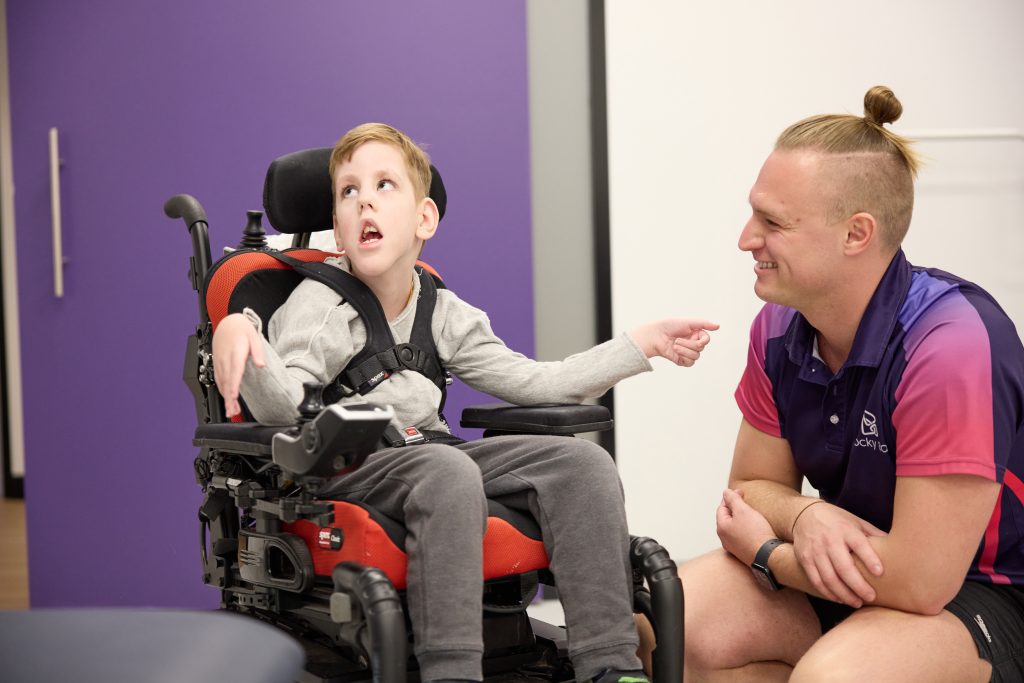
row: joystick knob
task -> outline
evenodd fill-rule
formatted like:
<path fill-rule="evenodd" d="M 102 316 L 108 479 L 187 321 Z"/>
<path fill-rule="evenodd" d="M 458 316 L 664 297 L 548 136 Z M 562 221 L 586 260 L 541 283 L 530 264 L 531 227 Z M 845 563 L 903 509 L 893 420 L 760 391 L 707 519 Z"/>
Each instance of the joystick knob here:
<path fill-rule="evenodd" d="M 248 221 L 243 231 L 243 237 L 238 247 L 240 249 L 248 248 L 253 249 L 267 249 L 266 233 L 262 226 L 262 218 L 263 214 L 261 211 L 251 210 L 247 212 Z"/>
<path fill-rule="evenodd" d="M 322 397 L 323 385 L 318 382 L 305 382 L 303 385 L 304 395 L 302 401 L 298 407 L 300 415 L 300 422 L 304 423 L 309 421 L 316 417 L 325 407 L 322 401 Z"/>

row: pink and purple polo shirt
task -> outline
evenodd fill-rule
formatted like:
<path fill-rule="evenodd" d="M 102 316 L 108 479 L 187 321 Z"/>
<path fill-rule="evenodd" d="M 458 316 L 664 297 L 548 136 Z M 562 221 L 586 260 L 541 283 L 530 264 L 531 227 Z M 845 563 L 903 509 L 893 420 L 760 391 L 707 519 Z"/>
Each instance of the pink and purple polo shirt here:
<path fill-rule="evenodd" d="M 998 501 L 967 578 L 973 580 L 1024 585 L 1024 350 L 1014 325 L 990 295 L 976 285 L 939 270 L 913 267 L 899 250 L 882 279 L 861 320 L 849 358 L 834 375 L 816 353 L 815 329 L 794 309 L 767 303 L 752 324 L 747 366 L 734 396 L 743 415 L 756 429 L 788 440 L 796 465 L 823 498 L 886 530 L 891 526 L 896 477 L 971 473 L 1003 484 Z"/>

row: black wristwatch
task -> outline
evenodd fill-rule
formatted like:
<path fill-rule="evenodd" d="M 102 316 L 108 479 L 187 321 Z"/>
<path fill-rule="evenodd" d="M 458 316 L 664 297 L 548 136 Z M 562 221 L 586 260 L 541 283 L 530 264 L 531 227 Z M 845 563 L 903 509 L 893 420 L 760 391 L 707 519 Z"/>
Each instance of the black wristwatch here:
<path fill-rule="evenodd" d="M 777 547 L 785 542 L 777 538 L 766 541 L 757 552 L 751 566 L 752 571 L 759 585 L 768 590 L 776 591 L 780 590 L 784 587 L 778 583 L 768 565 L 769 556 Z"/>

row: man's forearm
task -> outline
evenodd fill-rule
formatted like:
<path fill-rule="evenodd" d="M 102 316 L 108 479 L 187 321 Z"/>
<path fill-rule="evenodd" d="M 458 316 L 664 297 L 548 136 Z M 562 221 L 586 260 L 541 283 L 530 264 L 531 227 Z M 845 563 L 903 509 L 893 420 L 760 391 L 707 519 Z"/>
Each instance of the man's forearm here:
<path fill-rule="evenodd" d="M 806 506 L 820 499 L 807 497 L 788 485 L 768 480 L 732 480 L 729 487 L 742 491 L 745 501 L 768 520 L 778 537 L 787 541 L 792 541 L 792 531 L 795 519 Z"/>
<path fill-rule="evenodd" d="M 864 604 L 892 608 L 911 613 L 930 615 L 938 614 L 946 603 L 952 598 L 960 582 L 943 581 L 939 576 L 929 576 L 932 572 L 912 561 L 894 556 L 892 547 L 886 538 L 873 537 L 868 539 L 879 555 L 886 569 L 885 573 L 880 577 L 872 575 L 857 558 L 853 558 L 859 572 L 875 591 L 876 598 Z M 798 561 L 792 543 L 785 543 L 774 550 L 769 559 L 769 565 L 776 578 L 782 585 L 819 597 L 824 597 L 812 584 Z"/>

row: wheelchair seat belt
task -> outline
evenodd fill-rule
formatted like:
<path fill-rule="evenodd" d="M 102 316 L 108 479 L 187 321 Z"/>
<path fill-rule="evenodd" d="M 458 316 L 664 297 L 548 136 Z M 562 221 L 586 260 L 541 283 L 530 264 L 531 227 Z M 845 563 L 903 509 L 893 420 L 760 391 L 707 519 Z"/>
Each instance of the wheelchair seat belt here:
<path fill-rule="evenodd" d="M 395 372 L 411 370 L 421 373 L 435 384 L 442 393 L 437 415 L 444 421 L 442 413 L 446 400 L 447 386 L 451 381 L 449 373 L 442 366 L 432 334 L 431 323 L 437 295 L 434 278 L 421 267 L 415 269 L 420 281 L 421 288 L 409 343 L 396 344 L 380 303 L 368 286 L 351 274 L 339 268 L 320 262 L 305 262 L 272 250 L 264 253 L 288 265 L 303 276 L 314 280 L 331 288 L 355 309 L 366 327 L 367 341 L 362 350 L 354 356 L 346 367 L 323 389 L 323 402 L 329 404 L 355 394 L 365 395 Z"/>
<path fill-rule="evenodd" d="M 398 428 L 390 424 L 385 430 L 382 436 L 382 440 L 387 446 L 395 448 L 426 443 L 441 443 L 449 445 L 456 445 L 466 441 L 448 432 L 432 430 L 421 430 L 414 427 Z"/>

